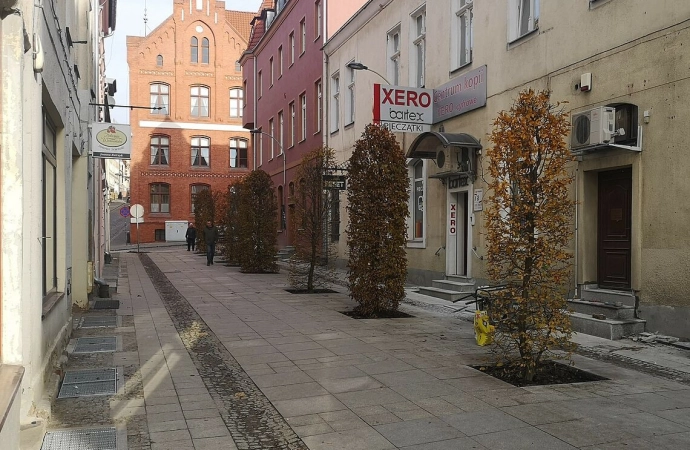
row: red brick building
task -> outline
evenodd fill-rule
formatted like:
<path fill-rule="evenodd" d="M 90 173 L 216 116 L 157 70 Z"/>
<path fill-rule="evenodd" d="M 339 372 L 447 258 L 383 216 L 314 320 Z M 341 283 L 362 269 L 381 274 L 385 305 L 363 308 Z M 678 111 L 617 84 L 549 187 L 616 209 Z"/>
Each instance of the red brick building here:
<path fill-rule="evenodd" d="M 129 113 L 133 133 L 130 177 L 131 203 L 144 205 L 144 221 L 139 226 L 139 243 L 165 240 L 166 222 L 194 221 L 194 195 L 202 190 L 225 191 L 230 184 L 246 175 L 255 165 L 249 150 L 250 133 L 242 127 L 244 106 L 241 68 L 238 61 L 247 47 L 253 13 L 225 10 L 225 2 L 213 0 L 174 0 L 173 14 L 146 37 L 127 36 L 127 57 L 130 73 L 130 105 L 150 105 L 152 109 L 134 109 Z M 131 224 L 131 241 L 136 243 L 136 224 Z"/>

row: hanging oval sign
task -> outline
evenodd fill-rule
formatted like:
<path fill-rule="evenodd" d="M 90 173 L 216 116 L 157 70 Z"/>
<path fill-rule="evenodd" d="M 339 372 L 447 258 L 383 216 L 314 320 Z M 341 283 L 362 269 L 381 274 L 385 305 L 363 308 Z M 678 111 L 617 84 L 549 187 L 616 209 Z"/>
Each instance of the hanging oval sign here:
<path fill-rule="evenodd" d="M 97 133 L 96 138 L 99 144 L 108 147 L 120 147 L 124 145 L 127 141 L 127 135 L 123 132 L 115 128 L 115 126 L 109 126 L 108 128 L 104 129 Z"/>

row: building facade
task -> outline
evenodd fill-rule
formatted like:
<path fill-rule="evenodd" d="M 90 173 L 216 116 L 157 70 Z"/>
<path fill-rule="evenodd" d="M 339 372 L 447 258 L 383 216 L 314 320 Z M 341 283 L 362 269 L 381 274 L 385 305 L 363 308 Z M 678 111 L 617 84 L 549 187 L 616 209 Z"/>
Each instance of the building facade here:
<path fill-rule="evenodd" d="M 241 179 L 254 164 L 249 149 L 249 132 L 243 128 L 244 99 L 239 58 L 246 48 L 252 14 L 225 10 L 225 2 L 196 0 L 192 1 L 174 0 L 173 14 L 146 37 L 127 36 L 127 55 L 130 72 L 130 105 L 149 107 L 133 109 L 130 114 L 133 138 L 130 174 L 130 202 L 144 206 L 143 222 L 130 228 L 132 242 L 165 241 L 166 222 L 191 222 L 194 218 L 194 198 L 202 190 L 225 192 L 228 186 Z"/>
<path fill-rule="evenodd" d="M 427 2 L 396 0 L 368 3 L 347 25 L 333 35 L 325 47 L 326 57 L 324 122 L 328 124 L 327 144 L 336 149 L 340 161 L 348 160 L 354 141 L 372 119 L 372 101 L 375 83 L 434 90 L 433 117 L 429 132 L 396 134 L 409 160 L 410 192 L 407 250 L 410 282 L 429 286 L 432 280 L 455 277 L 486 282 L 483 208 L 487 186 L 483 178 L 487 164 L 481 149 L 487 146 L 493 120 L 501 110 L 508 110 L 520 91 L 529 88 L 551 90 L 553 100 L 563 102 L 574 123 L 570 143 L 574 155 L 572 196 L 579 204 L 574 212 L 573 279 L 569 295 L 577 297 L 588 287 L 632 294 L 638 316 L 647 321 L 647 329 L 688 338 L 690 314 L 687 275 L 690 271 L 690 238 L 684 227 L 690 216 L 683 199 L 690 193 L 690 185 L 682 174 L 690 165 L 684 154 L 683 124 L 690 118 L 685 107 L 690 90 L 680 62 L 688 58 L 690 4 L 679 0 L 653 5 L 643 1 L 597 0 L 570 1 L 506 0 L 498 7 L 492 3 L 467 1 Z M 362 62 L 369 70 L 356 72 L 348 67 L 348 62 Z M 338 251 L 345 258 L 345 243 L 342 239 Z"/>
<path fill-rule="evenodd" d="M 0 1 L 0 63 L 3 82 L 0 91 L 0 153 L 1 213 L 0 372 L 0 404 L 8 410 L 0 410 L 0 438 L 3 448 L 19 448 L 19 425 L 31 422 L 33 416 L 47 416 L 51 407 L 45 400 L 57 385 L 55 371 L 72 331 L 72 304 L 86 305 L 89 281 L 93 278 L 95 254 L 100 245 L 96 223 L 98 194 L 94 185 L 96 162 L 89 156 L 90 142 L 89 124 L 100 120 L 98 107 L 90 104 L 99 102 L 100 58 L 104 36 L 114 28 L 115 2 L 105 1 L 95 7 L 87 0 L 54 1 L 39 8 L 30 0 Z"/>

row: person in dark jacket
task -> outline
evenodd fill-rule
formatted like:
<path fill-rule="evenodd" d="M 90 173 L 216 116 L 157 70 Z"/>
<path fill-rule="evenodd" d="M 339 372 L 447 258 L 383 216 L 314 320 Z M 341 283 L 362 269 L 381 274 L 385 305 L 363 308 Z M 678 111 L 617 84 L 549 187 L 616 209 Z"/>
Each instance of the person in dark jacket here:
<path fill-rule="evenodd" d="M 194 251 L 195 249 L 195 244 L 197 233 L 197 231 L 193 223 L 189 223 L 189 225 L 185 235 L 187 244 L 187 251 Z"/>
<path fill-rule="evenodd" d="M 211 221 L 207 221 L 206 226 L 204 229 L 204 239 L 206 244 L 207 250 L 207 266 L 212 265 L 215 251 L 215 245 L 218 239 L 219 234 L 217 228 L 213 225 Z"/>

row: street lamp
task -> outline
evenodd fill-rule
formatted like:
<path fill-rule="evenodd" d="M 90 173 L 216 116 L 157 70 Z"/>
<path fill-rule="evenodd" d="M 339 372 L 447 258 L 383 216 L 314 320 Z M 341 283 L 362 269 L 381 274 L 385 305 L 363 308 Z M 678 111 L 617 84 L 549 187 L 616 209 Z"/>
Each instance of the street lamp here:
<path fill-rule="evenodd" d="M 284 209 L 286 206 L 285 198 L 287 186 L 286 185 L 286 154 L 280 141 L 279 141 L 272 135 L 259 129 L 256 128 L 249 130 L 251 135 L 263 135 L 267 136 L 277 143 L 280 149 L 283 156 L 283 192 L 282 205 L 283 211 L 281 211 L 281 223 L 282 221 L 282 217 L 285 213 Z M 264 149 L 260 149 L 261 152 Z"/>
<path fill-rule="evenodd" d="M 369 71 L 376 74 L 377 75 L 381 78 L 389 85 L 391 85 L 391 84 L 384 76 L 365 65 L 359 62 L 352 61 L 345 66 L 353 70 L 362 70 Z"/>

